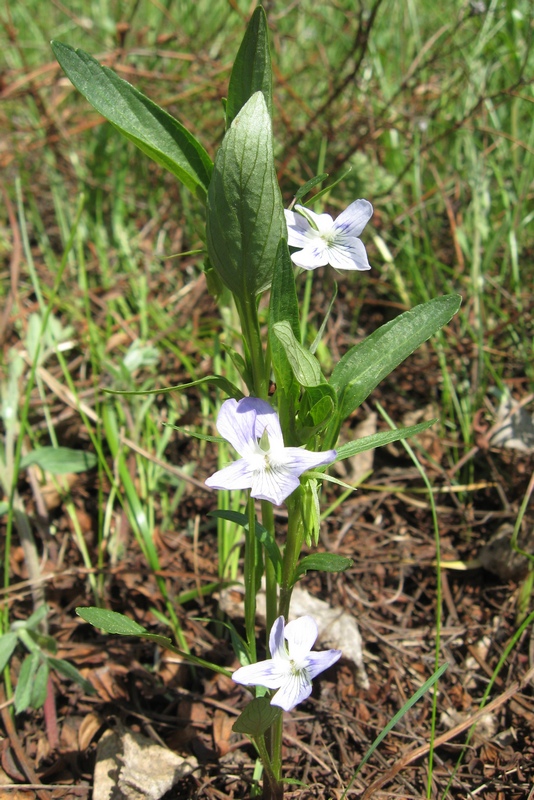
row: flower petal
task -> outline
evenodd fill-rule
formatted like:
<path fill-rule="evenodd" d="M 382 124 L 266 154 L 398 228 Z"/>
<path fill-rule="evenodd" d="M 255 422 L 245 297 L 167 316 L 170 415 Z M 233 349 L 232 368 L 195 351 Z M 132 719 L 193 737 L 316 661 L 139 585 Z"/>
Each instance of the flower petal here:
<path fill-rule="evenodd" d="M 279 616 L 272 625 L 269 638 L 269 648 L 272 658 L 280 658 L 284 660 L 288 660 L 285 645 L 285 639 L 284 635 L 285 621 L 283 616 Z"/>
<path fill-rule="evenodd" d="M 248 489 L 253 485 L 254 468 L 250 461 L 246 459 L 240 459 L 234 462 L 213 474 L 213 475 L 206 479 L 205 484 L 209 487 L 215 489 L 225 489 L 229 490 Z"/>
<path fill-rule="evenodd" d="M 243 402 L 250 398 L 244 398 L 238 402 L 232 398 L 225 401 L 221 407 L 217 419 L 217 428 L 220 435 L 230 443 L 241 456 L 255 452 L 256 448 L 255 430 L 256 412 L 253 407 L 243 407 Z"/>
<path fill-rule="evenodd" d="M 276 505 L 281 505 L 286 498 L 299 486 L 300 482 L 298 477 L 283 466 L 271 467 L 258 470 L 254 473 L 251 489 L 251 496 L 255 498 L 267 500 Z"/>
<path fill-rule="evenodd" d="M 319 466 L 324 466 L 334 461 L 337 456 L 337 450 L 331 450 L 320 452 L 313 452 L 305 449 L 294 447 L 288 447 L 284 449 L 284 458 L 286 469 L 294 475 L 299 476 L 308 469 L 312 469 Z"/>
<path fill-rule="evenodd" d="M 308 235 L 311 227 L 308 221 L 301 215 L 285 209 L 284 211 L 288 230 L 288 244 L 293 247 L 305 247 L 308 241 Z"/>
<path fill-rule="evenodd" d="M 276 663 L 271 659 L 238 668 L 232 675 L 232 680 L 242 685 L 257 685 L 272 689 L 278 689 L 286 679 L 285 675 L 281 673 Z"/>
<path fill-rule="evenodd" d="M 328 255 L 329 249 L 325 242 L 317 237 L 311 241 L 308 241 L 303 249 L 297 252 L 291 254 L 291 260 L 298 266 L 304 269 L 311 270 L 329 264 Z"/>
<path fill-rule="evenodd" d="M 310 680 L 312 680 L 319 674 L 331 666 L 338 661 L 342 654 L 340 650 L 331 649 L 331 650 L 319 652 L 310 652 L 306 660 L 306 667 Z"/>
<path fill-rule="evenodd" d="M 373 213 L 373 206 L 367 201 L 363 199 L 358 199 L 349 205 L 336 219 L 334 223 L 334 228 L 352 237 L 358 237 L 362 232 Z"/>
<path fill-rule="evenodd" d="M 328 260 L 332 267 L 339 270 L 354 270 L 363 271 L 371 269 L 363 243 L 357 238 L 345 238 L 342 244 L 334 244 L 329 247 L 328 252 Z"/>
<path fill-rule="evenodd" d="M 312 689 L 312 684 L 304 671 L 287 676 L 279 690 L 274 696 L 271 701 L 271 705 L 278 706 L 289 712 L 298 704 L 302 702 L 310 696 Z"/>
<path fill-rule="evenodd" d="M 252 397 L 247 397 L 238 402 L 238 413 L 242 412 L 246 413 L 252 408 L 256 413 L 256 418 L 254 432 L 255 441 L 261 439 L 263 433 L 266 428 L 271 447 L 275 446 L 284 447 L 283 437 L 278 415 L 269 403 L 258 398 Z"/>
<path fill-rule="evenodd" d="M 318 636 L 318 627 L 316 621 L 310 615 L 305 615 L 294 620 L 288 623 L 285 627 L 284 635 L 288 643 L 289 658 L 297 663 L 298 667 L 302 665 L 305 658 L 309 656 L 311 650 Z"/>

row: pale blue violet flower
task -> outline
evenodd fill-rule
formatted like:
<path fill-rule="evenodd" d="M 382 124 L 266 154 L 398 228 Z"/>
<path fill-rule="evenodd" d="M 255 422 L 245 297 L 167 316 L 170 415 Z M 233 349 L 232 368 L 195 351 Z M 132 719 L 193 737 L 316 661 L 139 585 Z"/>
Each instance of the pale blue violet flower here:
<path fill-rule="evenodd" d="M 255 685 L 278 690 L 271 700 L 271 704 L 289 711 L 310 696 L 312 689 L 312 679 L 338 661 L 342 654 L 340 650 L 333 649 L 320 652 L 310 652 L 317 638 L 318 632 L 317 622 L 310 616 L 303 616 L 284 625 L 284 616 L 280 616 L 274 623 L 270 633 L 269 643 L 271 659 L 242 667 L 233 672 L 232 679 L 237 683 L 248 686 Z"/>
<path fill-rule="evenodd" d="M 247 397 L 240 400 L 228 399 L 222 404 L 217 420 L 218 431 L 238 452 L 241 458 L 220 470 L 206 480 L 206 485 L 212 488 L 229 490 L 250 489 L 252 497 L 267 500 L 279 506 L 300 484 L 299 476 L 309 469 L 329 464 L 337 457 L 336 451 L 313 452 L 297 447 L 285 447 L 278 415 L 267 402 L 257 398 Z"/>
<path fill-rule="evenodd" d="M 294 207 L 302 213 L 285 210 L 286 221 L 288 228 L 288 244 L 292 247 L 300 249 L 292 254 L 291 259 L 296 265 L 304 269 L 309 270 L 329 264 L 337 270 L 355 270 L 362 271 L 371 269 L 365 248 L 358 237 L 373 214 L 373 206 L 367 201 L 360 198 L 347 207 L 335 220 L 328 214 L 318 214 L 300 205 Z"/>

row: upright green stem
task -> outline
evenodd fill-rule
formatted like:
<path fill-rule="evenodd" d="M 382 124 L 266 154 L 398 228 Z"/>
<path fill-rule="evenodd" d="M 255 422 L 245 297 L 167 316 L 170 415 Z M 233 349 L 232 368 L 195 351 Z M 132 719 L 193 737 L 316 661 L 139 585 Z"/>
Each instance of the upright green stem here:
<path fill-rule="evenodd" d="M 269 634 L 274 622 L 278 615 L 278 587 L 274 565 L 265 553 L 266 598 L 266 644 L 268 656 L 270 656 L 269 649 Z M 262 508 L 262 524 L 268 531 L 273 540 L 275 537 L 275 532 L 273 506 L 270 502 L 263 500 L 261 504 Z"/>
<path fill-rule="evenodd" d="M 258 541 L 255 534 L 256 518 L 253 498 L 249 497 L 247 506 L 248 518 L 248 527 L 245 532 L 245 549 L 244 570 L 245 592 L 245 626 L 248 645 L 252 663 L 256 661 L 255 621 L 256 615 L 256 576 Z"/>
<path fill-rule="evenodd" d="M 299 487 L 286 501 L 288 510 L 288 524 L 287 537 L 282 566 L 282 580 L 279 605 L 279 614 L 284 616 L 287 620 L 294 580 L 295 572 L 302 548 L 305 532 L 302 517 L 302 491 Z"/>
<path fill-rule="evenodd" d="M 253 383 L 252 390 L 256 397 L 266 400 L 268 395 L 269 380 L 261 336 L 255 298 L 248 298 L 242 303 L 235 297 L 236 304 L 240 319 L 243 334 L 247 348 L 249 361 L 252 372 Z"/>

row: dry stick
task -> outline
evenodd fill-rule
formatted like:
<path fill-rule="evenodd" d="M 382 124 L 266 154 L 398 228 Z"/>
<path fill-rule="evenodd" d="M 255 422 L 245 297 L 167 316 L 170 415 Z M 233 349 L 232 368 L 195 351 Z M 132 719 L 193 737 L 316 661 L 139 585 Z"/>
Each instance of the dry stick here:
<path fill-rule="evenodd" d="M 472 726 L 483 716 L 496 710 L 524 688 L 534 677 L 534 667 L 531 667 L 520 681 L 514 681 L 508 689 L 465 721 L 457 725 L 434 740 L 433 745 L 434 749 L 449 741 Z M 429 752 L 431 744 L 427 743 L 411 751 L 401 758 L 387 773 L 376 780 L 364 793 L 361 800 L 371 800 L 375 792 L 391 781 L 402 769 Z"/>
<path fill-rule="evenodd" d="M 18 761 L 29 782 L 37 786 L 45 788 L 40 782 L 31 764 L 28 760 L 17 733 L 9 710 L 4 704 L 5 702 L 5 695 L 3 686 L 0 686 L 0 697 L 1 715 L 5 730 Z M 37 789 L 36 792 L 39 800 L 50 800 L 50 796 L 49 791 L 45 790 L 44 791 Z"/>

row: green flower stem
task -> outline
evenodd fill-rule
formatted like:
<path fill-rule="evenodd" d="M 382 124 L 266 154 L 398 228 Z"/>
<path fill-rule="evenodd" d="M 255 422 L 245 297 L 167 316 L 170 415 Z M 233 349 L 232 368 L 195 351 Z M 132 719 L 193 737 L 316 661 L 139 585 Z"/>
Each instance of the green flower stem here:
<path fill-rule="evenodd" d="M 300 487 L 287 498 L 286 502 L 288 510 L 288 525 L 286 545 L 284 551 L 282 566 L 282 580 L 279 605 L 279 614 L 284 616 L 287 622 L 296 568 L 301 552 L 305 534 L 302 516 L 302 491 Z"/>
<path fill-rule="evenodd" d="M 306 338 L 307 334 L 308 318 L 311 299 L 311 293 L 313 281 L 313 270 L 308 270 L 306 277 L 304 294 L 300 324 L 301 344 L 305 345 Z"/>
<path fill-rule="evenodd" d="M 261 337 L 255 298 L 246 298 L 242 301 L 234 295 L 236 305 L 240 319 L 253 379 L 253 386 L 249 388 L 253 395 L 266 401 L 268 396 L 269 377 Z"/>
<path fill-rule="evenodd" d="M 266 590 L 266 646 L 268 657 L 270 657 L 269 646 L 269 635 L 274 622 L 278 615 L 278 589 L 274 565 L 265 552 L 264 558 L 265 562 Z M 275 531 L 273 507 L 270 502 L 262 500 L 261 504 L 262 512 L 262 524 L 268 531 L 273 540 L 275 537 Z"/>
<path fill-rule="evenodd" d="M 254 740 L 263 764 L 266 780 L 264 780 L 263 796 L 264 800 L 283 800 L 283 785 L 273 769 L 273 768 L 266 744 L 264 736 L 256 736 Z M 280 723 L 282 720 L 282 715 L 280 715 Z"/>
<path fill-rule="evenodd" d="M 256 571 L 258 560 L 258 541 L 255 534 L 256 520 L 254 504 L 254 500 L 249 496 L 247 507 L 249 525 L 245 531 L 245 547 L 244 570 L 245 592 L 245 626 L 249 651 L 252 663 L 256 662 L 255 618 L 256 620 L 256 594 L 257 590 Z"/>

